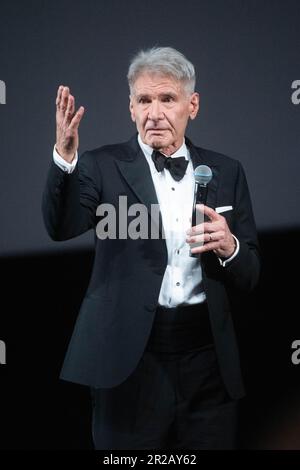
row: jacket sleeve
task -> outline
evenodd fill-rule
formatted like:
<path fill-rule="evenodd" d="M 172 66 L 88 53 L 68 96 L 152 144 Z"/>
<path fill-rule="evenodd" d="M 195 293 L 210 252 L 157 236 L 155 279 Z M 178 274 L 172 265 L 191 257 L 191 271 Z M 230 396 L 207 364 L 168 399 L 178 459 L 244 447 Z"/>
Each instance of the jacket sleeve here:
<path fill-rule="evenodd" d="M 87 231 L 96 225 L 96 211 L 97 207 L 100 203 L 101 191 L 101 175 L 94 155 L 90 152 L 85 152 L 79 159 L 74 171 L 70 174 L 66 173 L 57 166 L 52 159 L 49 169 L 45 186 L 42 197 L 42 210 L 43 218 L 47 232 L 52 239 L 56 241 L 61 241 L 73 238 Z"/>
<path fill-rule="evenodd" d="M 256 228 L 248 186 L 245 174 L 241 164 L 239 162 L 236 181 L 235 194 L 234 219 L 232 227 L 232 232 L 238 239 L 240 244 L 240 248 L 237 255 L 224 269 L 226 273 L 226 277 L 231 286 L 243 291 L 251 291 L 258 283 L 260 271 L 260 256 Z"/>

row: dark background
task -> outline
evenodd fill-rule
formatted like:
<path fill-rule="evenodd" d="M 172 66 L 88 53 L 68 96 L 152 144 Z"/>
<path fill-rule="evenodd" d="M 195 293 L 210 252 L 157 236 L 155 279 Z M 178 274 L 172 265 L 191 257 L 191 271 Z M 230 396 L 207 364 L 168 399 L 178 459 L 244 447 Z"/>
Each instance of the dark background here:
<path fill-rule="evenodd" d="M 235 319 L 241 349 L 243 369 L 248 395 L 241 403 L 240 448 L 300 448 L 300 367 L 291 363 L 291 342 L 300 338 L 300 325 L 298 301 L 299 231 L 299 123 L 300 107 L 291 103 L 292 82 L 300 78 L 299 43 L 300 5 L 298 1 L 252 0 L 147 1 L 143 0 L 29 1 L 0 1 L 0 79 L 5 81 L 7 89 L 6 104 L 0 106 L 0 147 L 1 157 L 0 214 L 1 295 L 0 338 L 7 344 L 7 366 L 0 365 L 1 421 L 0 449 L 91 449 L 89 392 L 87 388 L 59 381 L 58 374 L 89 277 L 93 259 L 92 232 L 68 242 L 52 242 L 46 233 L 41 216 L 41 197 L 55 139 L 55 95 L 59 84 L 69 85 L 79 104 L 86 106 L 86 114 L 81 126 L 80 150 L 129 139 L 135 130 L 128 113 L 128 92 L 126 77 L 129 60 L 140 48 L 154 46 L 172 46 L 183 52 L 196 66 L 198 90 L 201 96 L 200 114 L 187 133 L 196 144 L 225 153 L 241 161 L 247 173 L 263 256 L 263 270 L 260 284 L 247 306 Z"/>

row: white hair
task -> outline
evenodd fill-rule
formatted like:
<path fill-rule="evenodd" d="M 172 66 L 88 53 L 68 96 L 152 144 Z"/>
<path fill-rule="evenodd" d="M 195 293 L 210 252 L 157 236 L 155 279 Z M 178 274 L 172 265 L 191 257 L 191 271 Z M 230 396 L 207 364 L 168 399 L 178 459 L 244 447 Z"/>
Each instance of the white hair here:
<path fill-rule="evenodd" d="M 164 76 L 169 76 L 174 79 L 182 82 L 187 93 L 191 94 L 194 92 L 196 79 L 194 66 L 184 55 L 175 49 L 170 47 L 154 47 L 149 49 L 139 51 L 133 58 L 130 64 L 127 76 L 129 86 L 131 95 L 133 92 L 133 87 L 135 82 L 139 75 L 145 72 L 156 74 Z"/>

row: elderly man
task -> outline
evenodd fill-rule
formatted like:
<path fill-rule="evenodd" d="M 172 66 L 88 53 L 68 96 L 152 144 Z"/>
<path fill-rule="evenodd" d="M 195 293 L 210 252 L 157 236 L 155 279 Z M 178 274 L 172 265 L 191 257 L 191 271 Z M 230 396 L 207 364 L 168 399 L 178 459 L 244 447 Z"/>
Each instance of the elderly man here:
<path fill-rule="evenodd" d="M 226 449 L 235 447 L 237 400 L 244 395 L 237 345 L 231 315 L 231 295 L 249 292 L 257 284 L 260 267 L 256 231 L 246 179 L 240 163 L 224 155 L 195 146 L 185 135 L 188 120 L 196 117 L 199 107 L 199 95 L 195 91 L 195 73 L 193 65 L 178 51 L 165 47 L 141 51 L 132 59 L 128 74 L 131 119 L 136 123 L 137 133 L 128 142 L 104 146 L 82 154 L 78 160 L 78 128 L 84 113 L 84 107 L 75 110 L 75 101 L 67 86 L 59 86 L 56 102 L 57 139 L 44 193 L 42 206 L 44 222 L 52 240 L 67 240 L 97 226 L 103 218 L 102 203 L 118 209 L 121 196 L 126 198 L 128 208 L 140 203 L 146 208 L 148 220 L 158 227 L 158 236 L 153 236 L 148 223 L 147 236 L 121 237 L 117 229 L 111 236 L 95 236 L 95 259 L 92 274 L 60 376 L 66 380 L 87 385 L 91 388 L 93 401 L 93 437 L 96 449 Z M 207 220 L 190 227 L 195 185 L 194 169 L 203 164 L 211 168 L 213 177 L 208 187 L 206 204 L 197 205 L 197 209 Z M 129 210 L 126 219 L 127 229 L 134 219 Z M 159 208 L 157 221 L 151 209 L 155 204 Z M 117 219 L 117 228 L 125 222 Z"/>

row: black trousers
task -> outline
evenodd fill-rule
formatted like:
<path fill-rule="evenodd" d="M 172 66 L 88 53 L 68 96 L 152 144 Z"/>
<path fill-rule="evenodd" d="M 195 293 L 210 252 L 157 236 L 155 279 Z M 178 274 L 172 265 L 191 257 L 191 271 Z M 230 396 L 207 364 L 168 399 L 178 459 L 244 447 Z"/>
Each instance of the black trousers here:
<path fill-rule="evenodd" d="M 231 399 L 228 395 L 221 377 L 212 337 L 206 304 L 170 309 L 158 307 L 149 340 L 143 355 L 133 373 L 121 385 L 108 389 L 91 389 L 93 405 L 93 437 L 95 449 L 200 449 L 234 449 L 236 440 L 237 402 Z"/>

